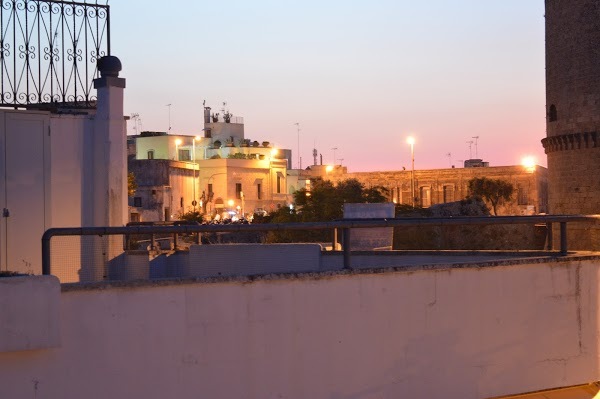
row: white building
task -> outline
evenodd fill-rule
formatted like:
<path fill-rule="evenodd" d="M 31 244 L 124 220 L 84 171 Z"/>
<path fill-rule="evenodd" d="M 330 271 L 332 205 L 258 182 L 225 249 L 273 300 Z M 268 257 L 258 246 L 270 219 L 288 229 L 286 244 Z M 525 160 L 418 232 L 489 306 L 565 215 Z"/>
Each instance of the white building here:
<path fill-rule="evenodd" d="M 46 104 L 49 110 L 0 110 L 0 153 L 4 155 L 4 161 L 0 163 L 0 207 L 3 211 L 0 220 L 0 269 L 26 273 L 41 274 L 41 238 L 45 230 L 53 227 L 94 226 L 123 226 L 127 217 L 126 194 L 126 127 L 123 112 L 123 95 L 125 80 L 118 77 L 122 65 L 117 58 L 108 56 L 99 60 L 98 65 L 102 77 L 94 81 L 97 92 L 96 109 L 72 109 L 69 104 Z M 104 250 L 94 252 L 92 242 L 87 250 L 98 266 L 122 253 L 122 242 L 103 242 Z M 81 278 L 88 273 L 104 273 L 103 265 L 94 270 L 80 271 Z M 83 252 L 76 252 L 73 257 L 84 257 Z M 37 109 L 43 109 L 44 105 L 37 105 Z"/>
<path fill-rule="evenodd" d="M 291 155 L 289 150 L 278 149 L 268 142 L 251 141 L 245 138 L 242 118 L 229 116 L 228 120 L 217 114 L 210 114 L 210 107 L 205 109 L 204 136 L 175 135 L 157 132 L 145 132 L 135 137 L 136 157 L 129 161 L 129 171 L 135 174 L 137 186 L 136 194 L 130 200 L 130 221 L 168 221 L 178 219 L 182 214 L 196 210 L 210 217 L 228 217 L 234 214 L 247 217 L 255 212 L 271 211 L 290 202 L 287 185 L 287 172 Z"/>

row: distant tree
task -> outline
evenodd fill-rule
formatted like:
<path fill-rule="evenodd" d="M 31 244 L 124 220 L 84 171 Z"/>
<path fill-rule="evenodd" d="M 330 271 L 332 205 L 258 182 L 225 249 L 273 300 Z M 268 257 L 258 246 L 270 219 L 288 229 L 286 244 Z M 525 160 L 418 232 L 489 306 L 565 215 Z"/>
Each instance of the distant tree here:
<path fill-rule="evenodd" d="M 180 215 L 180 220 L 184 221 L 195 222 L 202 222 L 203 220 L 203 213 L 199 210 L 191 210 Z"/>
<path fill-rule="evenodd" d="M 135 176 L 133 172 L 129 172 L 127 177 L 128 179 L 127 184 L 128 182 L 127 190 L 128 188 L 128 197 L 132 197 L 134 196 L 138 186 L 135 180 Z"/>
<path fill-rule="evenodd" d="M 343 217 L 343 204 L 348 203 L 375 203 L 388 202 L 386 189 L 382 187 L 374 187 L 367 189 L 356 179 L 349 179 L 341 181 L 336 185 L 331 181 L 318 178 L 311 181 L 310 190 L 300 189 L 294 193 L 295 208 L 291 209 L 287 207 L 283 207 L 271 213 L 266 217 L 254 219 L 254 223 L 276 223 L 332 221 Z M 310 231 L 270 232 L 267 236 L 267 241 L 272 242 L 322 242 L 331 240 L 331 231 Z"/>
<path fill-rule="evenodd" d="M 498 179 L 491 179 L 484 177 L 480 178 L 474 178 L 469 181 L 468 186 L 471 197 L 482 198 L 491 204 L 494 214 L 497 215 L 497 206 L 505 201 L 509 201 L 511 198 L 514 191 L 514 186 L 509 182 Z"/>
<path fill-rule="evenodd" d="M 385 188 L 377 186 L 367 189 L 356 179 L 349 179 L 341 181 L 335 186 L 330 180 L 317 179 L 311 180 L 310 191 L 303 189 L 299 190 L 294 193 L 294 200 L 302 220 L 308 222 L 329 221 L 343 218 L 343 205 L 346 203 L 379 203 L 388 201 L 386 196 L 387 192 Z"/>

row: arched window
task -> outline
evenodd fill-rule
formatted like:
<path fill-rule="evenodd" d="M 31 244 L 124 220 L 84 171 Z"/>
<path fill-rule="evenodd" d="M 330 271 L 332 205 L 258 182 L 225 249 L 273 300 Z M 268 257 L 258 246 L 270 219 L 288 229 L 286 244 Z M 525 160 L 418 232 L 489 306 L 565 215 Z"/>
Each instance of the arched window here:
<path fill-rule="evenodd" d="M 549 107 L 548 116 L 548 121 L 551 122 L 557 121 L 557 110 L 555 105 L 553 104 Z"/>

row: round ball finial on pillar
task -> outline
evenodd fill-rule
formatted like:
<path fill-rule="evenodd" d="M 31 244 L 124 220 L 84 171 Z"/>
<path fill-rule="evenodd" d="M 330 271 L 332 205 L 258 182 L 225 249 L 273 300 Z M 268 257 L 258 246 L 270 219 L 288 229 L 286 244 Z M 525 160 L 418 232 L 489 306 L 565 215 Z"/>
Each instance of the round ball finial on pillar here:
<path fill-rule="evenodd" d="M 122 65 L 120 60 L 116 56 L 112 56 L 108 55 L 110 56 L 105 56 L 98 59 L 97 64 L 98 70 L 100 71 L 101 77 L 118 77 L 119 73 L 122 69 Z"/>

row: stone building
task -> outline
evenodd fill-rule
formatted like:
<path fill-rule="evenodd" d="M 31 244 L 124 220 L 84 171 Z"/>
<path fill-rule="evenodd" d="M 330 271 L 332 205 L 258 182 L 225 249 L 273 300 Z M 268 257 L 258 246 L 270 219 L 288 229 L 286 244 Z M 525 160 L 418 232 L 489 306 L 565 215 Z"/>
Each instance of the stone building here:
<path fill-rule="evenodd" d="M 596 0 L 573 0 L 569 1 L 545 0 L 546 31 L 546 87 L 547 137 L 541 140 L 548 158 L 549 184 L 549 212 L 556 214 L 600 214 L 600 182 L 597 172 L 600 167 L 600 2 Z M 569 247 L 577 249 L 595 249 L 599 247 L 600 229 L 596 228 L 594 234 L 583 234 L 582 229 L 589 229 L 589 225 L 570 224 Z"/>
<path fill-rule="evenodd" d="M 482 167 L 449 168 L 445 169 L 415 170 L 414 182 L 415 192 L 415 205 L 423 207 L 462 200 L 468 196 L 468 183 L 471 179 L 483 177 L 508 181 L 514 186 L 515 190 L 512 201 L 498 208 L 498 212 L 502 215 L 524 215 L 547 212 L 547 194 L 548 190 L 547 169 L 538 165 L 528 167 L 520 165 L 516 166 Z M 312 166 L 301 174 L 300 181 L 308 181 L 312 177 L 319 177 L 336 182 L 342 180 L 353 178 L 359 181 L 367 187 L 380 186 L 388 190 L 390 202 L 412 205 L 411 184 L 411 170 L 370 172 L 358 172 L 348 173 L 346 168 L 339 165 L 328 167 L 319 165 Z"/>

